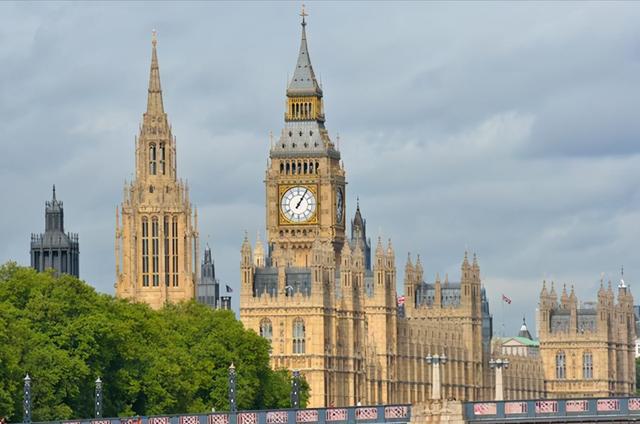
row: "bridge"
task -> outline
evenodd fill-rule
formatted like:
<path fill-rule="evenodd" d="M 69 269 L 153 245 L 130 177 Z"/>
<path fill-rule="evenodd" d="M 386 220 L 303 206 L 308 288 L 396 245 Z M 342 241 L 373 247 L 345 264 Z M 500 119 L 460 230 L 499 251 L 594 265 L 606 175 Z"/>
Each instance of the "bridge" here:
<path fill-rule="evenodd" d="M 458 424 L 529 423 L 640 423 L 640 397 L 616 397 L 606 398 L 545 399 L 467 402 L 439 400 L 434 400 L 413 405 L 409 404 L 296 409 L 225 412 L 135 417 L 105 418 L 94 418 L 49 422 L 40 424 L 348 424 L 396 423 L 401 424 L 454 423 Z"/>
<path fill-rule="evenodd" d="M 270 410 L 227 412 L 214 412 L 206 414 L 192 414 L 115 418 L 101 418 L 69 420 L 50 422 L 45 424 L 201 424 L 334 424 L 357 423 L 361 424 L 388 423 L 408 424 L 411 419 L 411 405 L 377 405 L 375 406 L 367 406 L 303 409 Z"/>
<path fill-rule="evenodd" d="M 553 399 L 473 402 L 463 403 L 464 420 L 468 423 L 568 423 L 581 423 L 610 422 L 617 423 L 640 422 L 640 397 L 615 397 L 613 398 L 593 398 Z"/>

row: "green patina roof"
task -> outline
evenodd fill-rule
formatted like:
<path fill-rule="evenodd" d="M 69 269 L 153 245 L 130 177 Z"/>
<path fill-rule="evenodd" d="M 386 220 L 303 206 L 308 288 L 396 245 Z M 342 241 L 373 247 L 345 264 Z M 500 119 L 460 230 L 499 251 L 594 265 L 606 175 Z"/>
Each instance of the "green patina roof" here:
<path fill-rule="evenodd" d="M 514 337 L 500 338 L 500 343 L 503 345 L 507 342 L 511 340 L 515 340 L 522 344 L 526 346 L 539 347 L 539 340 L 532 340 L 525 337 L 516 336 Z"/>

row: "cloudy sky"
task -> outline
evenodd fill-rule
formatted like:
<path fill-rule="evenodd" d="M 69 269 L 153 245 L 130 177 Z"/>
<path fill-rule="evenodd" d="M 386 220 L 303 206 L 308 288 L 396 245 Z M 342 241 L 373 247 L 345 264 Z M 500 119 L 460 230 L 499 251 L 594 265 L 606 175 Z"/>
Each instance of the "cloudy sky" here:
<path fill-rule="evenodd" d="M 371 237 L 393 238 L 401 283 L 406 253 L 421 254 L 429 280 L 438 272 L 457 280 L 464 249 L 477 252 L 499 333 L 502 321 L 501 293 L 513 298 L 504 318 L 507 333 L 517 331 L 523 312 L 532 324 L 542 279 L 575 285 L 580 299 L 594 299 L 601 273 L 617 282 L 621 265 L 634 291 L 640 272 L 640 5 L 632 3 L 359 3 L 309 3 L 308 34 L 311 60 L 324 85 L 327 127 L 334 138 L 339 132 L 348 181 L 347 208 L 352 216 L 358 195 Z M 3 201 L 0 224 L 0 261 L 29 262 L 29 234 L 44 230 L 44 206 L 54 182 L 65 205 L 66 228 L 81 235 L 81 277 L 103 292 L 113 293 L 115 208 L 121 200 L 123 182 L 133 174 L 134 140 L 146 102 L 152 28 L 158 30 L 158 50 L 165 103 L 178 143 L 178 173 L 189 182 L 193 202 L 199 208 L 201 239 L 213 247 L 219 279 L 239 290 L 239 248 L 245 228 L 252 236 L 264 228 L 264 177 L 270 132 L 278 133 L 282 127 L 286 81 L 293 71 L 299 44 L 299 3 L 68 3 L 0 4 L 0 197 Z"/>

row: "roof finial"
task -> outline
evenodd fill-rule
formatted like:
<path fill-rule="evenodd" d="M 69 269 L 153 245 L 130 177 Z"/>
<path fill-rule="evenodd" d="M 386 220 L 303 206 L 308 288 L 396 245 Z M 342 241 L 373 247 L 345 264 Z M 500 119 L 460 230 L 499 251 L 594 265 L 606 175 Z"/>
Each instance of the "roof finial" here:
<path fill-rule="evenodd" d="M 52 199 L 55 203 L 56 199 L 56 191 L 55 184 L 53 184 L 53 195 Z"/>
<path fill-rule="evenodd" d="M 157 31 L 154 29 L 152 29 L 152 43 L 153 47 L 156 47 L 157 43 Z"/>
<path fill-rule="evenodd" d="M 306 22 L 305 17 L 308 16 L 308 12 L 307 14 L 305 10 L 305 5 L 303 2 L 300 15 L 302 18 L 302 26 L 305 26 L 306 24 Z"/>

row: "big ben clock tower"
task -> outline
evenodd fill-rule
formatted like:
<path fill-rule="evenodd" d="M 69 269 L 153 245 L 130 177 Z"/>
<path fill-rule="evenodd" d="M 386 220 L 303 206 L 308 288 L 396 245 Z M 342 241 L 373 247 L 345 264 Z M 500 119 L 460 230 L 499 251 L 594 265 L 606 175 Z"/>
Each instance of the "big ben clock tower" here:
<path fill-rule="evenodd" d="M 323 93 L 314 73 L 307 46 L 305 13 L 303 9 L 302 16 L 302 38 L 296 67 L 286 93 L 285 125 L 277 142 L 273 143 L 270 150 L 270 160 L 266 175 L 266 202 L 268 242 L 272 248 L 281 249 L 291 266 L 305 267 L 309 265 L 312 245 L 316 240 L 332 245 L 335 253 L 339 255 L 345 239 L 345 173 L 340 162 L 340 154 L 330 139 L 324 123 Z"/>

